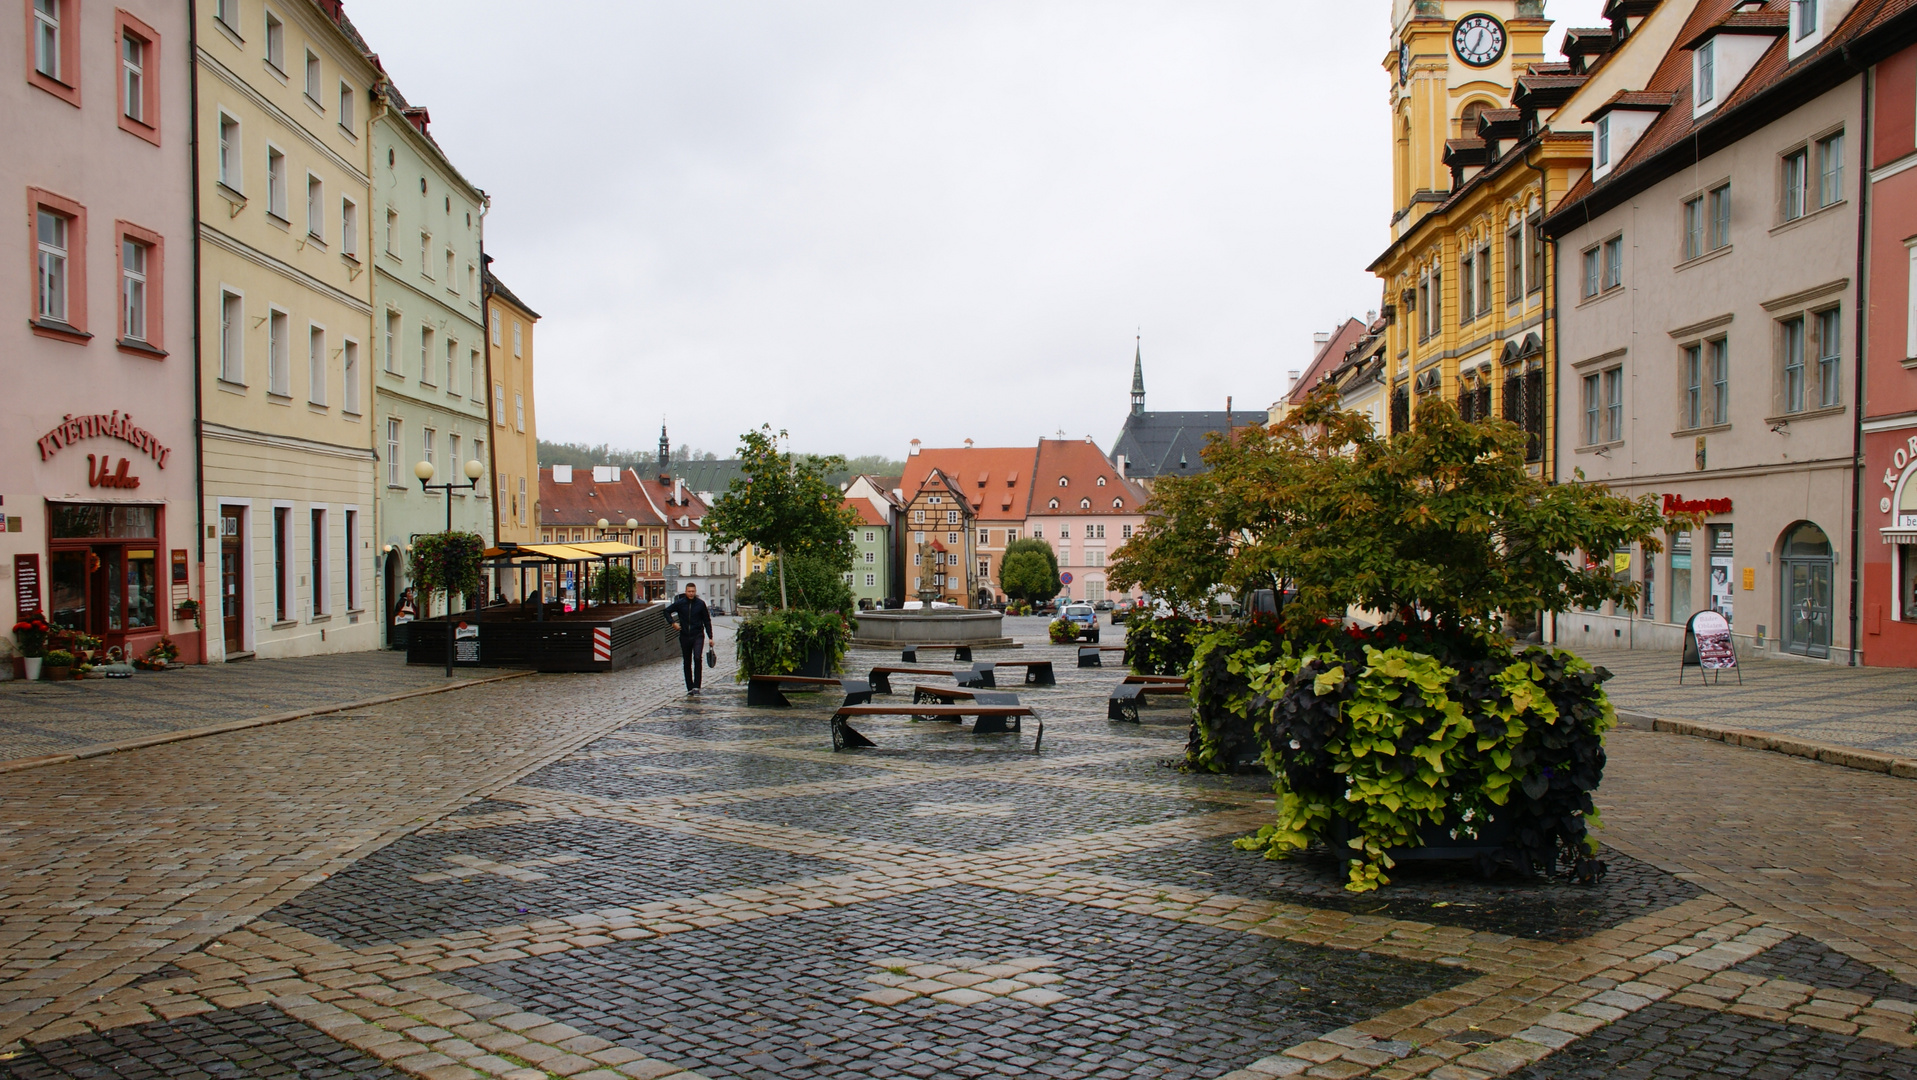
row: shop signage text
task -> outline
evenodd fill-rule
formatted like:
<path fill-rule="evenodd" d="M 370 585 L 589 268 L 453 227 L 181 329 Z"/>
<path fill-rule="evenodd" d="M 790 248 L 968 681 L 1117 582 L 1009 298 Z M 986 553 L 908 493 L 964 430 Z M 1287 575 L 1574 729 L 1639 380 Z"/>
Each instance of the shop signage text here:
<path fill-rule="evenodd" d="M 98 460 L 97 472 L 95 466 L 96 458 L 95 454 L 88 454 L 88 478 L 89 486 L 99 488 L 135 489 L 140 486 L 140 478 L 129 475 L 130 459 L 121 458 L 117 471 L 113 471 L 111 456 L 101 456 Z"/>
<path fill-rule="evenodd" d="M 172 450 L 161 445 L 153 434 L 132 424 L 130 415 L 115 410 L 110 414 L 97 414 L 82 416 L 66 415 L 61 423 L 37 441 L 42 461 L 50 459 L 60 450 L 85 439 L 104 437 L 119 439 L 150 455 L 161 469 L 165 469 Z"/>
<path fill-rule="evenodd" d="M 15 554 L 14 559 L 14 573 L 16 589 L 16 606 L 19 619 L 39 610 L 41 605 L 40 572 L 39 554 Z"/>
<path fill-rule="evenodd" d="M 1694 500 L 1685 500 L 1681 496 L 1667 493 L 1663 497 L 1663 513 L 1668 515 L 1681 513 L 1719 515 L 1733 513 L 1733 502 L 1730 498 Z"/>

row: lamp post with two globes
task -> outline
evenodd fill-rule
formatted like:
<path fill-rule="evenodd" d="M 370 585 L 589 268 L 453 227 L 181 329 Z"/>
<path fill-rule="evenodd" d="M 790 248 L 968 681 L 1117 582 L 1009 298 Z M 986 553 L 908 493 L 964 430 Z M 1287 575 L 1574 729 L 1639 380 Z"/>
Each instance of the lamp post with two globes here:
<path fill-rule="evenodd" d="M 423 492 L 442 491 L 446 496 L 446 533 L 452 532 L 452 507 L 450 495 L 456 489 L 476 490 L 484 473 L 484 465 L 476 460 L 469 460 L 464 464 L 463 471 L 469 482 L 463 484 L 450 481 L 438 484 L 430 483 L 436 473 L 436 467 L 430 462 L 422 460 L 416 464 L 413 471 L 421 484 Z M 450 590 L 448 590 L 446 673 L 449 678 L 453 674 L 455 637 L 450 600 Z M 476 607 L 484 604 L 482 599 Z"/>

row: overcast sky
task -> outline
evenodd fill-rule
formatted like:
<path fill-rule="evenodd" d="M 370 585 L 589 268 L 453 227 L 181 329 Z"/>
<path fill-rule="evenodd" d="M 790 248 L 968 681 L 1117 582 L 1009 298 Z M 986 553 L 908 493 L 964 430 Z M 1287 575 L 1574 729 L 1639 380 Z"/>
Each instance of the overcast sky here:
<path fill-rule="evenodd" d="M 1134 335 L 1141 332 L 1151 409 L 1264 409 L 1309 358 L 1312 334 L 1378 306 L 1379 288 L 1364 269 L 1387 241 L 1389 0 L 1125 0 L 899 3 L 894 0 L 579 0 L 560 18 L 528 18 L 525 0 L 349 0 L 346 7 L 411 103 L 431 109 L 434 135 L 464 174 L 493 197 L 486 242 L 502 280 L 543 316 L 537 332 L 537 426 L 544 439 L 651 447 L 663 417 L 675 442 L 728 454 L 741 431 L 765 422 L 791 431 L 796 449 L 903 456 L 908 442 L 1028 445 L 1044 434 L 1091 435 L 1108 451 L 1127 408 Z M 1596 24 L 1602 0 L 1550 0 L 1547 12 L 1563 26 Z"/>

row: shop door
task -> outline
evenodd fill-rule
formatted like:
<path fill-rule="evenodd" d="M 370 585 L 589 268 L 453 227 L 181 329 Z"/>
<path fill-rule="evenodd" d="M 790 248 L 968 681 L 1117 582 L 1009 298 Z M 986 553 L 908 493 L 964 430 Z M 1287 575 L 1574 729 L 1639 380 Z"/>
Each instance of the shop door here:
<path fill-rule="evenodd" d="M 221 508 L 220 593 L 226 653 L 243 652 L 243 626 L 245 614 L 244 569 L 242 546 L 242 512 L 237 509 Z"/>
<path fill-rule="evenodd" d="M 1790 652 L 1813 657 L 1828 657 L 1832 639 L 1834 563 L 1827 537 L 1816 525 L 1804 524 L 1793 530 L 1785 545 L 1783 562 L 1785 611 L 1782 621 L 1786 631 L 1785 648 Z"/>

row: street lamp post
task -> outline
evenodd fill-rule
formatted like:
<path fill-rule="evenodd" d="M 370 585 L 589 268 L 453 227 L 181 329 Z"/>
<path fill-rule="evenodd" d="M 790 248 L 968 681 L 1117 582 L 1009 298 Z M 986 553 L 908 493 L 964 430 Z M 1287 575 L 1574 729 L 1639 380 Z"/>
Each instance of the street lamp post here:
<path fill-rule="evenodd" d="M 423 492 L 442 491 L 446 496 L 446 534 L 452 532 L 452 507 L 450 496 L 453 491 L 459 489 L 475 490 L 484 471 L 484 465 L 476 460 L 468 460 L 465 464 L 463 470 L 469 482 L 464 484 L 449 481 L 441 484 L 429 483 L 437 472 L 432 462 L 420 461 L 415 465 L 414 471 L 421 484 Z M 448 591 L 446 674 L 449 678 L 453 675 L 455 634 L 450 607 L 450 590 Z"/>

